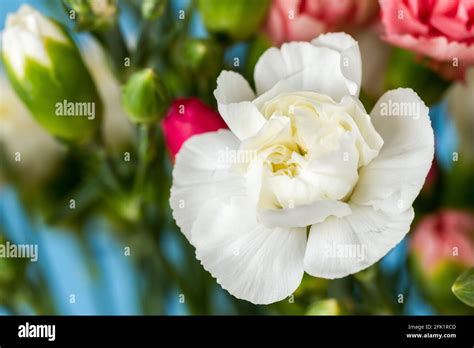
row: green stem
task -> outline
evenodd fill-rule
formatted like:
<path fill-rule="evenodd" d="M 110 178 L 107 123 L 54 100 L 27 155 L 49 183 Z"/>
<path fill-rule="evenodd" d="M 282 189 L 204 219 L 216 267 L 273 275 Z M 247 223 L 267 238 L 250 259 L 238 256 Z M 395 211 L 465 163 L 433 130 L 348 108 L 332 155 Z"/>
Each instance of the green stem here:
<path fill-rule="evenodd" d="M 143 124 L 139 126 L 138 167 L 136 173 L 133 186 L 133 196 L 141 201 L 142 201 L 141 197 L 145 186 L 148 168 L 153 156 L 152 157 L 153 152 L 150 148 L 153 136 L 153 127 L 147 124 Z"/>
<path fill-rule="evenodd" d="M 145 67 L 150 54 L 150 40 L 149 36 L 151 31 L 152 24 L 147 20 L 143 20 L 140 26 L 140 28 L 137 43 L 137 48 L 133 53 L 132 62 L 134 69 L 139 69 Z"/>
<path fill-rule="evenodd" d="M 97 182 L 104 187 L 105 191 L 111 192 L 116 195 L 118 193 L 120 196 L 125 197 L 126 193 L 121 182 L 118 174 L 117 173 L 118 171 L 115 164 L 107 152 L 106 145 L 103 138 L 101 136 L 96 142 L 92 143 L 90 151 L 93 152 L 94 159 L 98 162 L 99 167 L 98 171 Z"/>
<path fill-rule="evenodd" d="M 103 136 L 98 136 L 95 142 L 91 143 L 91 150 L 94 154 L 100 166 L 100 170 L 99 171 L 100 175 L 99 181 L 103 183 L 108 189 L 113 190 L 119 192 L 124 195 L 125 193 L 121 184 L 117 169 L 116 164 L 107 151 L 107 145 Z"/>

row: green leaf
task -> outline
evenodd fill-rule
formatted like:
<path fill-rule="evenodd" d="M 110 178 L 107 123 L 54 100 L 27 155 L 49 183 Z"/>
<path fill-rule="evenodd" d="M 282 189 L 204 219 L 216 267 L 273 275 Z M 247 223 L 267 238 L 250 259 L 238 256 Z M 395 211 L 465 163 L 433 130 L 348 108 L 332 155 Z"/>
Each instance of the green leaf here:
<path fill-rule="evenodd" d="M 470 268 L 470 269 L 466 271 L 459 276 L 454 283 L 452 287 L 452 291 L 458 299 L 469 306 L 474 307 L 474 268 Z"/>

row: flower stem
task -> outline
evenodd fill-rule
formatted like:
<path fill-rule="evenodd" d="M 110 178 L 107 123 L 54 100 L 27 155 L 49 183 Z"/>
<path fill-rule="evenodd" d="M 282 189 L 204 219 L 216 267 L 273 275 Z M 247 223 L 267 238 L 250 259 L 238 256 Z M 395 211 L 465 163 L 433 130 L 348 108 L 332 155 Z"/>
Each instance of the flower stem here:
<path fill-rule="evenodd" d="M 153 134 L 153 127 L 147 124 L 141 124 L 139 127 L 138 167 L 136 173 L 133 185 L 133 189 L 132 193 L 135 198 L 138 199 L 139 205 L 141 205 L 142 199 L 142 194 L 145 188 L 148 166 L 151 161 L 153 157 L 153 151 L 149 151 L 152 140 Z"/>

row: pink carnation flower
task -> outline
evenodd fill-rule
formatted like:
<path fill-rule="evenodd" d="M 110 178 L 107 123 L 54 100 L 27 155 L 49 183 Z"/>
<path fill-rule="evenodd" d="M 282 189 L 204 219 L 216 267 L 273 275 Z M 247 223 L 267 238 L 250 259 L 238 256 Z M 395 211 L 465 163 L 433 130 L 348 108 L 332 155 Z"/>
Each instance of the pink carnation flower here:
<path fill-rule="evenodd" d="M 452 261 L 467 266 L 474 266 L 474 216 L 469 213 L 451 210 L 447 210 L 434 215 L 426 216 L 419 224 L 413 234 L 410 247 L 414 251 L 420 256 L 421 265 L 422 269 L 429 273 L 434 272 L 442 261 Z"/>
<path fill-rule="evenodd" d="M 266 26 L 266 31 L 276 45 L 291 41 L 308 41 L 322 33 L 333 31 L 346 31 L 350 32 L 352 28 L 366 24 L 374 18 L 378 11 L 378 5 L 376 0 L 274 0 L 272 4 Z"/>
<path fill-rule="evenodd" d="M 474 64 L 474 0 L 379 0 L 382 14 L 382 21 L 385 28 L 385 39 L 392 44 L 404 48 L 411 50 L 424 56 L 431 58 L 435 61 L 430 62 L 430 66 L 441 73 L 445 78 L 458 78 L 463 76 L 465 67 Z M 458 71 L 450 71 L 452 66 L 459 67 Z"/>

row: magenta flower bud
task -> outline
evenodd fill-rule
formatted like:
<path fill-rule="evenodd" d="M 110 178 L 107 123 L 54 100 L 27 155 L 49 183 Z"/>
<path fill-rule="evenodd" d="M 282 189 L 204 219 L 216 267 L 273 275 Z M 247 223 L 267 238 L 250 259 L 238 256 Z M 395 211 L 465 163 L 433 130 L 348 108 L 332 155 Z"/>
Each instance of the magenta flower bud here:
<path fill-rule="evenodd" d="M 219 113 L 196 98 L 182 98 L 174 101 L 167 113 L 165 118 L 162 122 L 162 127 L 168 149 L 173 160 L 176 155 L 185 141 L 194 135 L 216 131 L 223 128 L 228 128 L 226 124 L 219 114 Z"/>

